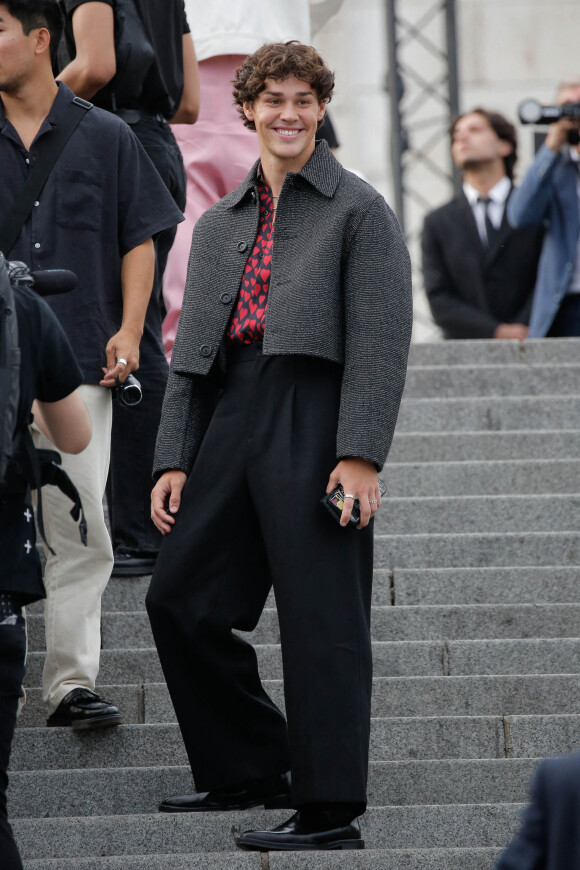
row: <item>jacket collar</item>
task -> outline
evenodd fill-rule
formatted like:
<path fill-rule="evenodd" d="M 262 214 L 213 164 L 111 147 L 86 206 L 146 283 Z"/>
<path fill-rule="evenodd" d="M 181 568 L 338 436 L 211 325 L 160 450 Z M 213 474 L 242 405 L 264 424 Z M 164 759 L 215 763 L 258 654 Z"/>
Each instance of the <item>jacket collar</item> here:
<path fill-rule="evenodd" d="M 331 152 L 326 141 L 322 140 L 317 142 L 314 152 L 309 160 L 298 173 L 288 173 L 288 177 L 301 177 L 320 193 L 328 198 L 333 198 L 340 181 L 342 168 Z M 257 160 L 253 166 L 246 178 L 232 195 L 230 207 L 235 207 L 241 203 L 246 195 L 257 188 L 257 170 L 261 160 Z"/>

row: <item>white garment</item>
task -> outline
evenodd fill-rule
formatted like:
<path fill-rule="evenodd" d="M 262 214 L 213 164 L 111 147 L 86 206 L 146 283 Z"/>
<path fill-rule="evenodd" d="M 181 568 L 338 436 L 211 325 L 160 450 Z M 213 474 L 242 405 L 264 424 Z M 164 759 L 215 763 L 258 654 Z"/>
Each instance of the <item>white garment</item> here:
<path fill-rule="evenodd" d="M 57 487 L 47 486 L 42 489 L 43 518 L 47 540 L 55 552 L 54 556 L 46 551 L 47 560 L 44 578 L 47 596 L 45 604 L 45 626 L 47 653 L 43 676 L 43 699 L 48 705 L 48 713 L 52 714 L 63 698 L 76 687 L 83 687 L 94 690 L 99 667 L 101 639 L 100 627 L 101 597 L 110 577 L 113 565 L 112 544 L 104 521 L 103 498 L 109 468 L 112 412 L 110 389 L 96 385 L 82 385 L 79 389 L 90 414 L 92 426 L 92 438 L 86 449 L 76 456 L 61 452 L 63 467 L 79 490 L 87 522 L 88 547 L 81 543 L 77 522 L 70 517 L 71 502 Z M 38 448 L 56 449 L 49 439 L 33 427 L 34 443 Z"/>
<path fill-rule="evenodd" d="M 486 196 L 490 201 L 487 208 L 491 224 L 496 229 L 500 228 L 503 218 L 506 203 L 512 187 L 509 177 L 505 176 L 490 189 Z M 486 204 L 478 200 L 484 195 L 467 183 L 463 183 L 463 189 L 466 197 L 472 209 L 482 243 L 487 247 L 487 236 L 485 222 Z"/>
<path fill-rule="evenodd" d="M 255 0 L 185 0 L 186 11 L 198 61 L 221 55 L 237 54 L 242 55 L 251 54 L 266 42 L 278 42 L 295 39 L 308 44 L 312 36 L 339 8 L 344 0 Z"/>
<path fill-rule="evenodd" d="M 580 294 L 580 238 L 579 238 L 576 251 L 574 267 L 569 285 L 566 292 L 568 294 Z M 576 165 L 579 169 L 580 155 L 576 149 L 570 147 L 570 158 Z M 577 172 L 576 187 L 577 192 L 579 213 L 580 213 L 580 171 Z"/>

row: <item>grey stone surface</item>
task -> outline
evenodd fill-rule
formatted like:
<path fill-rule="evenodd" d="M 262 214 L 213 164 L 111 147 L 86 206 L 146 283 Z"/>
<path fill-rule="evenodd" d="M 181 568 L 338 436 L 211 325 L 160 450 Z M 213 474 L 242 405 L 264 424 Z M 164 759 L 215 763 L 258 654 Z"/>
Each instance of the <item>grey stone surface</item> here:
<path fill-rule="evenodd" d="M 474 340 L 459 340 L 436 342 L 416 343 L 411 346 L 409 361 L 410 367 L 417 366 L 446 365 L 450 366 L 463 365 L 478 365 L 574 364 L 580 364 L 580 341 L 574 338 L 541 340 L 531 339 L 521 343 L 514 341 Z"/>
<path fill-rule="evenodd" d="M 580 534 L 573 532 L 553 532 L 549 533 L 464 534 L 434 535 L 423 534 L 400 536 L 402 535 L 375 535 L 375 568 L 469 567 L 550 566 L 554 565 L 573 566 L 580 564 Z"/>
<path fill-rule="evenodd" d="M 489 870 L 501 851 L 495 848 L 483 849 L 452 849 L 366 850 L 337 853 L 333 852 L 307 853 L 269 853 L 269 870 L 325 870 L 390 870 Z"/>
<path fill-rule="evenodd" d="M 14 831 L 25 858 L 86 856 L 88 847 L 94 854 L 133 855 L 232 850 L 233 836 L 239 829 L 262 829 L 271 827 L 288 817 L 288 812 L 250 810 L 239 813 L 81 817 L 70 819 L 13 820 Z M 371 808 L 360 823 L 368 848 L 383 848 L 388 842 L 389 848 L 501 847 L 509 838 L 517 826 L 521 804 L 470 805 Z"/>
<path fill-rule="evenodd" d="M 580 460 L 576 459 L 538 460 L 475 461 L 404 463 L 389 462 L 381 474 L 388 486 L 389 498 L 406 498 L 460 496 L 561 494 L 577 492 L 580 487 Z M 388 498 L 382 505 L 388 509 L 390 503 Z"/>
<path fill-rule="evenodd" d="M 580 494 L 542 495 L 459 496 L 423 498 L 390 498 L 384 501 L 375 518 L 375 529 L 378 534 L 406 535 L 412 527 L 415 534 L 499 533 L 580 531 Z"/>
<path fill-rule="evenodd" d="M 452 462 L 482 460 L 534 460 L 580 458 L 580 440 L 575 429 L 560 430 L 469 432 L 396 432 L 389 456 L 389 462 L 409 463 L 422 462 Z"/>
<path fill-rule="evenodd" d="M 372 720 L 371 737 L 371 758 L 376 761 L 457 758 L 500 758 L 504 756 L 504 733 L 501 718 L 492 716 L 444 716 L 440 717 L 381 718 Z"/>
<path fill-rule="evenodd" d="M 580 638 L 532 638 L 531 639 L 450 641 L 446 648 L 449 673 L 453 675 L 482 674 L 524 674 L 541 673 L 545 674 L 580 673 Z"/>
<path fill-rule="evenodd" d="M 446 432 L 451 427 L 454 431 L 544 430 L 548 421 L 551 429 L 574 429 L 580 426 L 580 396 L 556 397 L 535 397 L 501 397 L 438 399 L 403 399 L 397 425 L 398 432 Z"/>
<path fill-rule="evenodd" d="M 212 854 L 206 852 L 197 854 L 193 853 L 180 855 L 164 854 L 133 856 L 123 856 L 65 859 L 67 858 L 29 860 L 24 862 L 24 870 L 96 870 L 262 870 L 263 866 L 259 853 L 244 853 L 238 851 Z"/>
<path fill-rule="evenodd" d="M 563 364 L 555 365 L 526 365 L 514 366 L 496 365 L 436 366 L 414 367 L 408 369 L 404 394 L 405 398 L 455 398 L 463 395 L 468 398 L 482 396 L 552 396 L 577 395 L 580 376 L 580 369 L 579 365 Z"/>
<path fill-rule="evenodd" d="M 194 792 L 193 780 L 188 766 L 31 771 L 16 771 L 11 774 L 9 791 L 10 813 L 14 818 L 31 818 L 154 813 L 161 799 L 173 794 L 189 794 Z M 370 806 L 469 803 L 509 803 L 527 800 L 530 778 L 537 764 L 537 759 L 504 759 L 466 759 L 374 762 L 370 763 L 368 795 Z"/>
<path fill-rule="evenodd" d="M 527 757 L 544 757 L 563 753 L 576 752 L 580 750 L 580 716 L 567 714 L 549 716 L 549 718 L 535 715 L 527 716 L 511 716 L 507 718 L 510 757 L 518 758 Z"/>
<path fill-rule="evenodd" d="M 394 586 L 394 597 L 396 606 L 416 605 L 488 604 L 549 603 L 580 602 L 580 572 L 579 568 L 541 567 L 528 566 L 521 568 L 488 568 L 395 570 L 393 578 Z"/>

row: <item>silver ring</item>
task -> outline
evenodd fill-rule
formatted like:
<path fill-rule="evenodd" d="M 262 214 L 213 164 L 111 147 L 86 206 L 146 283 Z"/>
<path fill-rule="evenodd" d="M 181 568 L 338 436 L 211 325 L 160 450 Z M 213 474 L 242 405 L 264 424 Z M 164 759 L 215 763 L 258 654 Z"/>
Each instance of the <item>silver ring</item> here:
<path fill-rule="evenodd" d="M 369 504 L 377 504 L 378 502 L 377 498 L 369 501 Z"/>
<path fill-rule="evenodd" d="M 122 358 L 119 358 L 116 360 L 117 364 L 122 363 L 125 367 L 128 364 L 126 359 Z"/>
<path fill-rule="evenodd" d="M 351 494 L 346 494 L 345 492 L 344 496 L 345 500 L 347 498 L 352 498 L 354 500 L 356 498 L 355 495 Z"/>

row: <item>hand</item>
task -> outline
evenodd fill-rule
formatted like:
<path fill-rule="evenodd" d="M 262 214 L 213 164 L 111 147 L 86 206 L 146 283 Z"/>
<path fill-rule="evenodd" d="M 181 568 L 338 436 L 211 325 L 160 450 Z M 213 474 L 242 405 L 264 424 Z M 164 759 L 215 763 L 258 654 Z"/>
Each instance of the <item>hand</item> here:
<path fill-rule="evenodd" d="M 107 368 L 103 367 L 104 377 L 99 384 L 108 387 L 114 387 L 117 377 L 121 383 L 124 383 L 129 374 L 139 368 L 139 345 L 141 334 L 123 326 L 109 341 L 106 348 Z M 116 360 L 126 360 L 126 365 L 120 362 Z"/>
<path fill-rule="evenodd" d="M 331 474 L 329 480 L 326 491 L 327 494 L 333 491 L 340 484 L 346 494 L 354 495 L 359 501 L 361 518 L 358 529 L 365 528 L 381 504 L 381 498 L 378 483 L 378 473 L 373 463 L 357 457 L 350 457 L 340 461 Z M 347 526 L 351 516 L 354 498 L 345 498 L 344 506 L 340 522 L 340 526 Z M 370 505 L 371 500 L 377 501 Z"/>
<path fill-rule="evenodd" d="M 516 339 L 523 342 L 528 336 L 529 330 L 526 325 L 517 323 L 500 323 L 494 332 L 493 337 L 495 339 Z"/>
<path fill-rule="evenodd" d="M 181 493 L 188 477 L 183 471 L 173 470 L 164 473 L 157 482 L 151 493 L 151 518 L 158 529 L 163 535 L 170 533 L 175 521 L 174 515 L 178 512 L 181 501 Z"/>
<path fill-rule="evenodd" d="M 558 121 L 550 125 L 548 133 L 544 143 L 556 153 L 559 153 L 561 149 L 568 141 L 567 136 L 569 131 L 579 127 L 578 123 L 567 118 L 563 118 Z"/>

